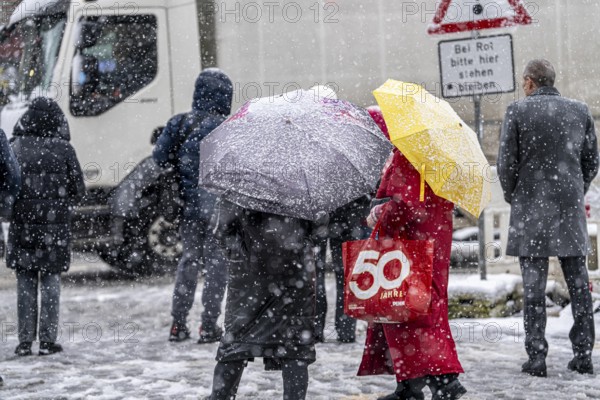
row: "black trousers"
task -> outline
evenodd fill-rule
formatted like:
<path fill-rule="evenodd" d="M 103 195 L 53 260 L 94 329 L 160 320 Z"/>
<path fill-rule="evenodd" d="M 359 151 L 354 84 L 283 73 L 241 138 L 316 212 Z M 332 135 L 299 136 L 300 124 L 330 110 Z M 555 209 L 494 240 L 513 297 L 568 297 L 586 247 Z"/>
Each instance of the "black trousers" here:
<path fill-rule="evenodd" d="M 330 239 L 331 252 L 336 284 L 335 323 L 335 328 L 338 338 L 343 341 L 355 341 L 356 324 L 356 320 L 348 316 L 344 312 L 344 270 L 342 258 L 342 242 L 350 240 L 357 240 L 353 238 L 345 238 L 335 237 Z M 315 332 L 317 337 L 323 338 L 326 323 L 327 305 L 325 282 L 325 256 L 327 241 L 318 243 L 319 249 L 319 253 L 316 258 L 317 272 L 316 321 L 316 327 Z"/>
<path fill-rule="evenodd" d="M 59 314 L 61 282 L 61 273 L 54 273 L 31 271 L 21 271 L 17 270 L 17 300 L 18 330 L 19 342 L 32 342 L 36 340 L 39 315 L 39 340 L 42 342 L 48 342 L 53 343 L 57 341 L 59 325 Z M 38 308 L 38 288 L 41 295 L 41 302 Z"/>
<path fill-rule="evenodd" d="M 215 368 L 213 380 L 213 386 L 210 400 L 235 400 L 238 387 L 244 370 L 247 364 L 246 360 L 229 362 L 218 362 Z M 282 360 L 282 373 L 284 393 L 283 400 L 305 400 L 308 386 L 308 364 L 304 361 L 288 359 L 290 360 Z"/>
<path fill-rule="evenodd" d="M 548 258 L 520 257 L 520 262 L 524 287 L 524 324 L 526 337 L 525 342 L 526 350 L 530 358 L 545 357 L 548 351 L 548 344 L 545 338 L 546 318 L 546 305 L 545 292 L 549 265 Z M 559 259 L 571 299 L 571 305 L 574 323 L 569 335 L 575 356 L 580 357 L 591 356 L 595 338 L 594 317 L 592 299 L 589 287 L 589 279 L 585 261 L 585 257 L 565 257 Z"/>

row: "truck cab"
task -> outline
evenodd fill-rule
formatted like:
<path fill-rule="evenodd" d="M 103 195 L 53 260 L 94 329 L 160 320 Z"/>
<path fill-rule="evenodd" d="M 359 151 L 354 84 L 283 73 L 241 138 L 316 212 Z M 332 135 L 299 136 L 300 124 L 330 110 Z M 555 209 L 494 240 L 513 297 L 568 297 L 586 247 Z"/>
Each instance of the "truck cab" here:
<path fill-rule="evenodd" d="M 15 124 L 27 108 L 32 99 L 39 96 L 51 97 L 60 105 L 68 120 L 73 144 L 85 175 L 87 196 L 75 209 L 73 223 L 74 250 L 95 251 L 111 265 L 133 272 L 149 271 L 174 265 L 181 251 L 177 233 L 177 187 L 167 171 L 158 170 L 151 159 L 152 141 L 173 114 L 189 111 L 195 79 L 200 71 L 200 54 L 195 0 L 148 0 L 123 4 L 109 0 L 76 1 L 54 0 L 25 0 L 19 4 L 0 34 L 0 80 L 4 105 L 0 113 L 0 126 L 10 139 Z M 112 226 L 115 217 L 125 219 L 123 241 L 115 243 Z"/>

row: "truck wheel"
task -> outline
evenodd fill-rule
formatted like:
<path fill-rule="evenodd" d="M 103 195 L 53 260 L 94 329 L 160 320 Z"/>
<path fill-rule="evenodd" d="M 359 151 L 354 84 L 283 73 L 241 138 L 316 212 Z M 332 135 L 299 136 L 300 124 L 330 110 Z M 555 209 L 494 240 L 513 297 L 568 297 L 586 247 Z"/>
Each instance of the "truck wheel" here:
<path fill-rule="evenodd" d="M 171 271 L 175 269 L 182 253 L 182 244 L 179 232 L 179 222 L 171 222 L 162 216 L 157 217 L 159 218 L 155 218 L 147 231 L 147 247 L 146 251 L 150 259 L 152 259 L 154 270 L 167 271 Z"/>
<path fill-rule="evenodd" d="M 108 263 L 126 273 L 139 276 L 144 275 L 158 274 L 173 271 L 176 267 L 182 252 L 182 246 L 178 231 L 178 223 L 169 221 L 159 214 L 152 207 L 143 211 L 138 219 L 126 221 L 124 231 L 124 240 L 123 244 L 99 252 L 101 257 Z"/>

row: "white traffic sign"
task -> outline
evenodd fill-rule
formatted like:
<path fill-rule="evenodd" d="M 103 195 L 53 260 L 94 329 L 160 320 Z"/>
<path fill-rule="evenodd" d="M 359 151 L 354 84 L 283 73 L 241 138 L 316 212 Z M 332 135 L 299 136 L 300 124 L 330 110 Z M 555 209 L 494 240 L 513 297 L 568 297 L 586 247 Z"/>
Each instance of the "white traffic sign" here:
<path fill-rule="evenodd" d="M 521 0 L 442 0 L 438 8 L 431 24 L 428 28 L 428 34 L 441 34 L 497 28 L 502 28 L 510 26 L 531 24 L 532 20 L 524 5 Z"/>
<path fill-rule="evenodd" d="M 442 90 L 442 94 L 445 98 L 511 92 L 515 90 L 514 62 L 513 58 L 512 37 L 508 34 L 501 35 L 444 41 L 439 42 L 439 54 Z"/>

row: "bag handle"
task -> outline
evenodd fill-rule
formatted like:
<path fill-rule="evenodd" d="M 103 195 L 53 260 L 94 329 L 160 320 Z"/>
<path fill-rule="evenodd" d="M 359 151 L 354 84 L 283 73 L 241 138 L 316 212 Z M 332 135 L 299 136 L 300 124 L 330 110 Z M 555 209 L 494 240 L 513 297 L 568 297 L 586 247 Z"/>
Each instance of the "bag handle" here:
<path fill-rule="evenodd" d="M 371 233 L 370 238 L 370 239 L 374 239 L 380 234 L 383 221 L 385 216 L 386 216 L 390 209 L 390 202 L 394 200 L 389 200 L 389 201 L 382 205 L 383 209 L 381 214 L 376 223 Z M 399 238 L 399 235 L 395 235 L 398 236 Z"/>

